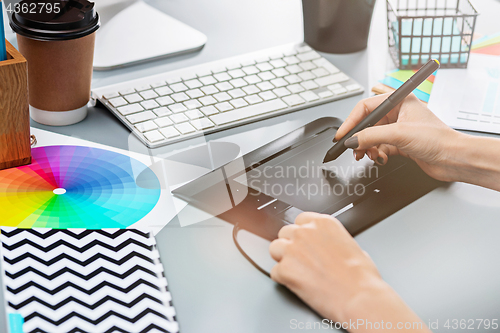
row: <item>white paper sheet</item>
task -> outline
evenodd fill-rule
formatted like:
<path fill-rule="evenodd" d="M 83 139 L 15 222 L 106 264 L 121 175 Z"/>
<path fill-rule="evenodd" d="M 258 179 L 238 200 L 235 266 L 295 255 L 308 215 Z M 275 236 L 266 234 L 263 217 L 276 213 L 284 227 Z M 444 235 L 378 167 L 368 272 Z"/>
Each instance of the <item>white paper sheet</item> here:
<path fill-rule="evenodd" d="M 440 69 L 436 76 L 428 106 L 439 118 L 452 128 L 500 134 L 500 57 L 477 54 L 471 54 L 467 69 Z"/>

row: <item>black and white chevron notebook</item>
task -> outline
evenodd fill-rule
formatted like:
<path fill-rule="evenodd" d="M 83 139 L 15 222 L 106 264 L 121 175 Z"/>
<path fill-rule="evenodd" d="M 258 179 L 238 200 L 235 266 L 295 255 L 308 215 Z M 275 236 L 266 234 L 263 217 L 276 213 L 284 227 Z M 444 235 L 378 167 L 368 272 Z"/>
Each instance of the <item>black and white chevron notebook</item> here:
<path fill-rule="evenodd" d="M 111 229 L 95 230 L 73 229 L 64 230 L 48 229 L 22 229 L 2 227 L 1 231 L 4 290 L 10 333 L 45 332 L 49 333 L 82 332 L 96 333 L 121 332 L 131 333 L 148 332 L 179 332 L 163 268 L 160 262 L 155 239 L 149 232 L 127 229 Z"/>

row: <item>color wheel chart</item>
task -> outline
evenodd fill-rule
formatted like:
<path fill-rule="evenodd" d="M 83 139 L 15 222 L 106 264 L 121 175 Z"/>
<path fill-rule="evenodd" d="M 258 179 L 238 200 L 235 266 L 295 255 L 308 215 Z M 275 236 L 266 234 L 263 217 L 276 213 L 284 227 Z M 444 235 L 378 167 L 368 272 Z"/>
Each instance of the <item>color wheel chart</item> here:
<path fill-rule="evenodd" d="M 160 183 L 153 171 L 137 160 L 125 155 L 102 149 L 79 146 L 47 146 L 32 149 L 32 164 L 25 166 L 0 171 L 0 225 L 24 228 L 83 228 L 90 229 L 113 228 L 126 228 L 144 217 L 156 206 L 161 194 Z"/>

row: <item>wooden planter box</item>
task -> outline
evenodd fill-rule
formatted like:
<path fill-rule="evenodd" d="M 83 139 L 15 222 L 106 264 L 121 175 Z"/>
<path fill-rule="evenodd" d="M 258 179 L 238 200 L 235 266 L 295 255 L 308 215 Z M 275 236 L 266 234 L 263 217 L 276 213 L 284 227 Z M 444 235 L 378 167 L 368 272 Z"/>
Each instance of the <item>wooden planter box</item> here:
<path fill-rule="evenodd" d="M 27 77 L 27 60 L 6 40 L 7 56 L 8 60 L 0 61 L 0 170 L 13 167 L 24 165 L 31 163 L 30 130 L 30 124 Z"/>

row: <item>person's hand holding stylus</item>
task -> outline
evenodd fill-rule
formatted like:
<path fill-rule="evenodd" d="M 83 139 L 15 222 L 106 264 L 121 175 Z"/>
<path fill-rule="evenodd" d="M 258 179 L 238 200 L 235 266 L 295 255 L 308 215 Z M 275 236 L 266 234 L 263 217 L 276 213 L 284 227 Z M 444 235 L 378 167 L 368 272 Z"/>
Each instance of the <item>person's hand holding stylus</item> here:
<path fill-rule="evenodd" d="M 460 181 L 500 190 L 500 156 L 493 151 L 500 151 L 500 140 L 491 138 L 473 136 L 458 132 L 448 127 L 421 102 L 414 95 L 410 95 L 394 108 L 374 126 L 365 129 L 359 132 L 345 142 L 345 147 L 354 149 L 355 158 L 359 161 L 365 154 L 379 164 L 385 164 L 390 156 L 399 154 L 413 159 L 428 175 L 439 180 L 448 181 Z M 379 95 L 359 102 L 337 132 L 334 139 L 339 140 L 387 98 L 387 95 Z"/>

